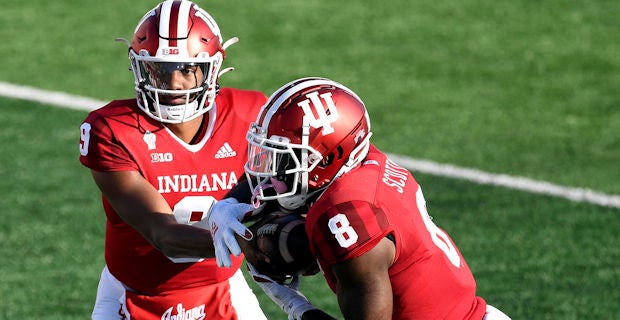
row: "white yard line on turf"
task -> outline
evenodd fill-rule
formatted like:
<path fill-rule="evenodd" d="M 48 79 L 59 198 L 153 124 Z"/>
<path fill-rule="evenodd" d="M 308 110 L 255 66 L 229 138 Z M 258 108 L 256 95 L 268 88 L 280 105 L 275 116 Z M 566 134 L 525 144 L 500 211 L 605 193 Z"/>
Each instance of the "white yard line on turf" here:
<path fill-rule="evenodd" d="M 573 201 L 580 202 L 585 202 L 598 205 L 616 208 L 620 208 L 620 196 L 607 194 L 589 189 L 581 188 L 567 187 L 554 184 L 548 182 L 535 180 L 523 177 L 489 173 L 475 169 L 464 168 L 449 164 L 444 164 L 422 159 L 414 159 L 403 156 L 391 154 L 390 157 L 397 163 L 410 170 L 435 175 L 464 180 L 486 185 L 492 185 L 534 193 L 563 198 Z"/>
<path fill-rule="evenodd" d="M 543 181 L 538 181 L 523 177 L 489 173 L 475 169 L 464 168 L 449 164 L 444 164 L 422 159 L 415 159 L 399 155 L 391 154 L 391 158 L 397 163 L 412 171 L 458 179 L 465 180 L 485 185 L 493 185 L 533 193 L 547 195 L 567 199 L 572 201 L 589 203 L 609 207 L 620 208 L 620 195 L 611 195 L 589 189 L 568 187 L 558 185 Z M 77 96 L 61 92 L 48 91 L 30 87 L 0 82 L 0 96 L 32 101 L 62 107 L 89 111 L 104 105 L 105 102 L 86 97 Z"/>
<path fill-rule="evenodd" d="M 18 85 L 2 82 L 0 82 L 0 96 L 3 96 L 18 99 L 32 101 L 67 108 L 90 111 L 105 105 L 105 102 L 90 98 L 72 95 L 62 92 L 48 91 L 32 87 Z"/>

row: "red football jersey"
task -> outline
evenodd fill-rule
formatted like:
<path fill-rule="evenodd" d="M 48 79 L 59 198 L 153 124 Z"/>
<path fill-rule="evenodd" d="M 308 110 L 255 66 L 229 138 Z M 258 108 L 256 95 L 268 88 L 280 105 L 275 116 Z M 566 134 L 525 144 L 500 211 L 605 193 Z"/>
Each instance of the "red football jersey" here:
<path fill-rule="evenodd" d="M 234 186 L 244 173 L 243 168 L 247 158 L 247 144 L 245 136 L 251 122 L 255 121 L 260 108 L 266 101 L 266 96 L 260 92 L 226 88 L 222 88 L 216 98 L 214 107 L 208 114 L 208 119 L 213 125 L 200 142 L 190 145 L 179 139 L 160 122 L 151 118 L 138 108 L 136 99 L 118 100 L 90 113 L 81 126 L 80 161 L 86 167 L 100 171 L 138 170 L 162 195 L 173 209 L 178 222 L 192 224 L 205 217 L 210 205 L 209 196 L 219 200 Z M 233 257 L 233 268 L 218 268 L 215 258 L 201 260 L 193 258 L 191 263 L 175 263 L 151 245 L 134 229 L 123 221 L 103 196 L 103 204 L 107 219 L 105 247 L 105 257 L 108 268 L 115 277 L 132 289 L 147 294 L 156 294 L 172 289 L 188 288 L 220 282 L 229 278 L 241 265 L 243 257 Z"/>
<path fill-rule="evenodd" d="M 447 234 L 435 225 L 427 212 L 422 190 L 410 172 L 391 161 L 372 145 L 369 154 L 361 166 L 335 180 L 311 207 L 307 215 L 306 228 L 312 252 L 317 256 L 329 286 L 335 291 L 336 281 L 334 274 L 329 271 L 330 265 L 363 255 L 390 233 L 397 247 L 395 260 L 389 271 L 394 299 L 393 319 L 482 319 L 486 309 L 486 302 L 476 295 L 476 284 L 472 274 L 461 254 Z"/>

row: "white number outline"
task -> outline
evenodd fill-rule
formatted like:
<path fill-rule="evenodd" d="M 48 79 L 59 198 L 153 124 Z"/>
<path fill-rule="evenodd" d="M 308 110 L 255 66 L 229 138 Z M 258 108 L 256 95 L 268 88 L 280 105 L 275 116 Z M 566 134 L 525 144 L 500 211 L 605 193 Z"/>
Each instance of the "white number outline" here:
<path fill-rule="evenodd" d="M 208 228 L 206 218 L 209 210 L 214 203 L 217 202 L 215 198 L 211 196 L 186 196 L 176 203 L 173 210 L 173 213 L 178 223 L 190 225 L 206 229 Z M 204 258 L 194 257 L 188 257 L 176 258 L 168 257 L 173 263 L 183 263 L 200 262 L 204 260 Z M 202 219 L 199 221 L 190 221 L 192 212 L 202 212 Z"/>
<path fill-rule="evenodd" d="M 80 154 L 85 157 L 88 153 L 89 143 L 90 139 L 90 135 L 91 125 L 88 123 L 83 123 L 80 127 L 80 142 L 79 146 Z"/>
<path fill-rule="evenodd" d="M 444 252 L 452 264 L 458 268 L 461 268 L 461 259 L 459 254 L 449 237 L 446 233 L 435 225 L 427 211 L 426 203 L 420 186 L 416 193 L 416 203 L 421 216 L 426 228 L 428 230 L 432 240 L 437 247 Z"/>
<path fill-rule="evenodd" d="M 329 229 L 335 237 L 341 247 L 347 248 L 356 243 L 358 239 L 358 235 L 351 225 L 346 215 L 339 213 L 333 217 L 329 219 L 328 224 Z"/>

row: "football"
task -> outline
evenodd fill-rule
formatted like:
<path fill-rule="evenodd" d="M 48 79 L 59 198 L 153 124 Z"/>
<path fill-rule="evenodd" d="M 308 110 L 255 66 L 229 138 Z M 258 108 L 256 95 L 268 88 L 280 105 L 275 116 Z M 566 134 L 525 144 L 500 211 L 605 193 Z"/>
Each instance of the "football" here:
<path fill-rule="evenodd" d="M 301 214 L 295 213 L 285 213 L 281 211 L 277 211 L 266 214 L 248 228 L 254 233 L 254 238 L 250 241 L 250 245 L 254 250 L 258 250 L 269 257 L 271 263 L 266 263 L 263 261 L 253 261 L 251 256 L 246 255 L 248 262 L 252 264 L 258 272 L 268 276 L 277 282 L 282 283 L 294 276 L 314 274 L 318 272 L 318 266 L 315 258 L 310 252 L 308 240 L 305 230 L 305 219 Z"/>

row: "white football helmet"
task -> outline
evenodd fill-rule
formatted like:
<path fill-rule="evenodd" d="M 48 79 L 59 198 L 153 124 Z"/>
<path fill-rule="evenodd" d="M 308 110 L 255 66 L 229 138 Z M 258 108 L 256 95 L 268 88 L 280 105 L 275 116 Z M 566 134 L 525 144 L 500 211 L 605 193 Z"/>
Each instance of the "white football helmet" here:
<path fill-rule="evenodd" d="M 217 81 L 220 74 L 233 69 L 229 68 L 219 72 L 225 56 L 225 49 L 239 39 L 233 38 L 223 44 L 219 27 L 210 15 L 191 1 L 164 1 L 143 16 L 136 28 L 129 49 L 129 57 L 135 80 L 135 88 L 139 107 L 151 117 L 164 123 L 179 123 L 193 119 L 212 109 L 218 89 Z M 178 70 L 186 73 L 195 72 L 196 87 L 186 90 L 171 87 L 170 80 L 171 73 Z"/>
<path fill-rule="evenodd" d="M 358 165 L 368 154 L 371 133 L 369 117 L 363 102 L 355 93 L 343 85 L 325 78 L 303 78 L 288 83 L 276 91 L 262 108 L 256 122 L 251 125 L 247 137 L 249 143 L 248 158 L 245 168 L 249 183 L 257 200 L 270 200 L 277 199 L 282 207 L 292 210 L 304 205 L 309 197 L 325 188 L 330 182 Z"/>

